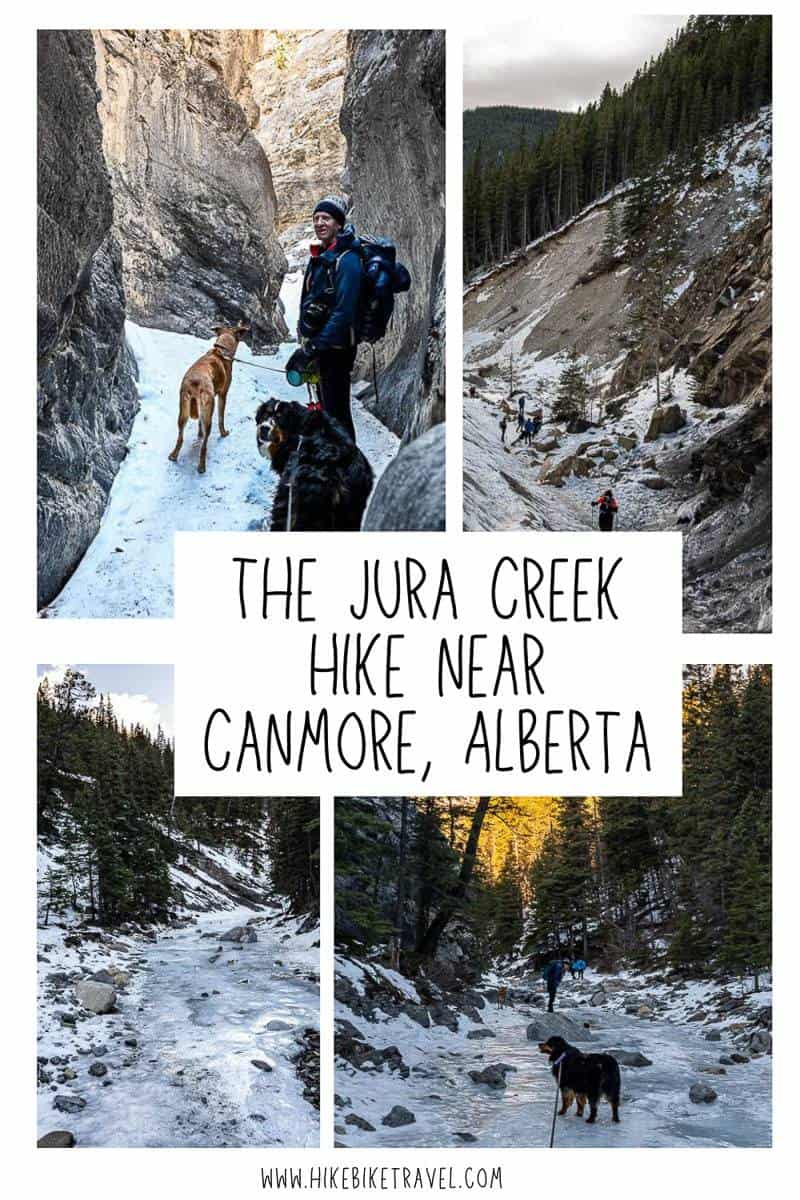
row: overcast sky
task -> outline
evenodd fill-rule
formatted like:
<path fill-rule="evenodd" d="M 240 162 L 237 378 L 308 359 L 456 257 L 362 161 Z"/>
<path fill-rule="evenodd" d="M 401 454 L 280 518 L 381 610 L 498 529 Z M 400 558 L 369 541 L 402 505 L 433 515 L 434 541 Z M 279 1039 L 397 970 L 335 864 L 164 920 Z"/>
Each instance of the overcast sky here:
<path fill-rule="evenodd" d="M 598 97 L 607 81 L 618 88 L 631 78 L 637 67 L 662 49 L 670 35 L 688 19 L 681 15 L 636 15 L 607 12 L 599 4 L 595 15 L 564 6 L 564 16 L 538 16 L 525 23 L 484 27 L 480 33 L 466 34 L 464 46 L 464 108 L 502 104 L 573 111 Z"/>
<path fill-rule="evenodd" d="M 167 737 L 173 738 L 173 667 L 165 665 L 88 665 L 70 664 L 93 684 L 99 694 L 110 694 L 113 707 L 119 719 L 128 726 L 140 724 L 154 735 L 160 723 Z M 39 680 L 46 674 L 53 683 L 62 680 L 67 667 L 62 664 L 43 664 L 38 669 Z"/>

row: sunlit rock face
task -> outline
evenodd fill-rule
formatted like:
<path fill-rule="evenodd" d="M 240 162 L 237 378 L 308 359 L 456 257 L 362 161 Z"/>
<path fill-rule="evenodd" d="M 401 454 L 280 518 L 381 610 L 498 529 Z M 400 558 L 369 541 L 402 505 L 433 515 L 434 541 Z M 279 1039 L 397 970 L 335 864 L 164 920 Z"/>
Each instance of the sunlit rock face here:
<path fill-rule="evenodd" d="M 248 80 L 254 106 L 252 127 L 271 164 L 278 208 L 277 222 L 283 244 L 288 245 L 306 232 L 315 203 L 326 193 L 341 193 L 346 145 L 339 123 L 345 77 L 347 33 L 342 30 L 265 30 L 262 35 L 258 58 L 252 66 Z"/>

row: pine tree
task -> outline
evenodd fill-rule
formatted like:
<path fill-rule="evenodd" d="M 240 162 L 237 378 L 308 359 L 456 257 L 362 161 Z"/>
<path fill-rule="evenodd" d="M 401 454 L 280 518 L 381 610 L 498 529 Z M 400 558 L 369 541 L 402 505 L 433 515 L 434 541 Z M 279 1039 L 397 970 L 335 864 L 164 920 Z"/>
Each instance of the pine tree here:
<path fill-rule="evenodd" d="M 565 422 L 568 427 L 586 416 L 589 393 L 589 388 L 585 366 L 575 347 L 564 355 L 564 365 L 559 376 L 556 392 L 556 397 L 551 414 L 555 421 Z"/>

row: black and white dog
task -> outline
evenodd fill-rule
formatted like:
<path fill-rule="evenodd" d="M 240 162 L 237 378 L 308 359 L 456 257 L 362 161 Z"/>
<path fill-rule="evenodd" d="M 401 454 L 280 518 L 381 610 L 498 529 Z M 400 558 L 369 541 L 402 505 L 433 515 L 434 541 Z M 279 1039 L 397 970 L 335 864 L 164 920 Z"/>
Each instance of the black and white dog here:
<path fill-rule="evenodd" d="M 373 472 L 366 458 L 339 423 L 323 412 L 319 406 L 272 398 L 260 405 L 256 413 L 258 453 L 270 459 L 272 469 L 281 477 L 271 509 L 270 531 L 359 531 L 373 483 Z"/>

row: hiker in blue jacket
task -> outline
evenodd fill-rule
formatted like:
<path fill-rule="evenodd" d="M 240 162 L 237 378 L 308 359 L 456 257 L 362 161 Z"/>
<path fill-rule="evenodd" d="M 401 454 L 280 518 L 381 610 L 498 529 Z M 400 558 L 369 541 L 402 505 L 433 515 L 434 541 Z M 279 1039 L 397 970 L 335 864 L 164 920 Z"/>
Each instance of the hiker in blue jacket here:
<path fill-rule="evenodd" d="M 563 976 L 563 964 L 561 958 L 557 957 L 548 964 L 543 973 L 548 993 L 548 1012 L 554 1012 L 554 1004 L 557 988 Z"/>
<path fill-rule="evenodd" d="M 572 961 L 571 966 L 571 974 L 573 979 L 577 978 L 582 980 L 584 977 L 584 972 L 587 966 L 586 961 L 580 958 Z"/>
<path fill-rule="evenodd" d="M 319 396 L 323 410 L 339 421 L 355 442 L 355 433 L 350 406 L 351 376 L 356 354 L 356 329 L 362 280 L 362 266 L 353 226 L 346 222 L 347 201 L 335 196 L 326 196 L 314 207 L 313 222 L 317 242 L 312 242 L 302 287 L 298 333 L 301 344 L 286 363 L 287 371 L 293 369 L 304 375 L 319 374 Z"/>

